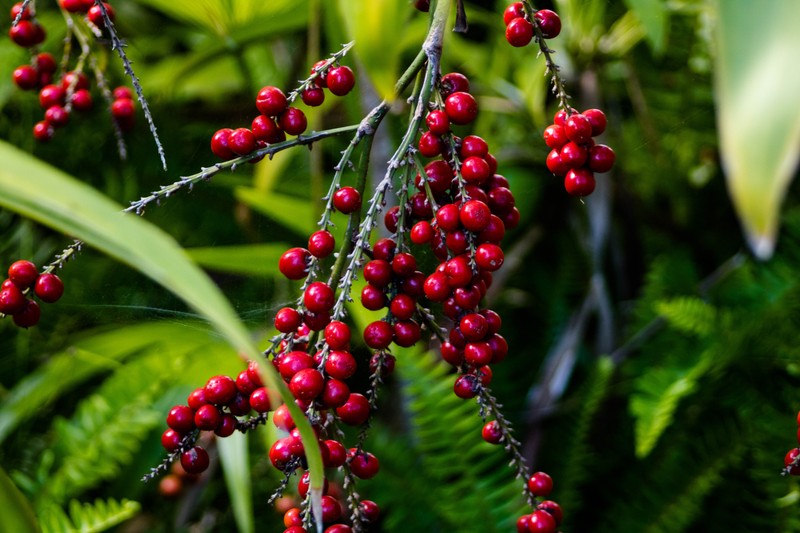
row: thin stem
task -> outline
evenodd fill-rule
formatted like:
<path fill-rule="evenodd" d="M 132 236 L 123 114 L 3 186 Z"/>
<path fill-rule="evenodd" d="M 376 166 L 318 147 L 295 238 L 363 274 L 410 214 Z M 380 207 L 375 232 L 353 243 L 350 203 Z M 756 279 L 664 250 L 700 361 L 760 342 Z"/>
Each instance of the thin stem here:
<path fill-rule="evenodd" d="M 12 23 L 12 27 L 16 26 L 22 18 L 23 14 L 30 4 L 32 0 L 24 0 L 18 13 L 14 19 Z M 35 10 L 32 6 L 30 10 L 31 15 L 35 15 Z"/>
<path fill-rule="evenodd" d="M 552 54 L 556 52 L 548 47 L 540 26 L 538 22 L 534 16 L 537 10 L 532 5 L 529 0 L 522 0 L 527 17 L 534 27 L 535 39 L 539 47 L 541 55 L 544 55 L 546 64 L 546 71 L 545 75 L 551 75 L 552 91 L 559 101 L 559 107 L 564 110 L 569 115 L 573 113 L 568 101 L 571 97 L 566 93 L 566 85 L 560 74 L 560 68 L 552 58 Z"/>

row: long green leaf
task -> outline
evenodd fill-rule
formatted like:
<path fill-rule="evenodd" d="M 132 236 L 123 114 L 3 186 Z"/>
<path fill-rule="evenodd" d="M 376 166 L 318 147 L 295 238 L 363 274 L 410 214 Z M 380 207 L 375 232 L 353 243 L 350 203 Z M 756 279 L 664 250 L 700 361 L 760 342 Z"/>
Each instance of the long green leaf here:
<path fill-rule="evenodd" d="M 120 213 L 121 207 L 89 186 L 76 180 L 4 142 L 0 142 L 0 205 L 77 238 L 145 274 L 181 298 L 214 326 L 240 354 L 258 362 L 261 373 L 272 389 L 279 392 L 298 426 L 306 450 L 311 476 L 312 493 L 318 505 L 321 494 L 323 470 L 316 437 L 307 420 L 294 402 L 292 395 L 272 365 L 267 365 L 254 345 L 247 331 L 222 293 L 171 237 L 153 225 L 137 217 Z"/>
<path fill-rule="evenodd" d="M 254 517 L 251 487 L 251 480 L 247 440 L 244 434 L 236 433 L 227 438 L 217 440 L 219 455 L 227 487 L 233 509 L 233 513 L 240 533 L 252 533 L 255 529 L 255 521 Z"/>
<path fill-rule="evenodd" d="M 284 244 L 272 244 L 219 247 L 207 247 L 187 249 L 186 251 L 193 260 L 202 266 L 212 270 L 247 275 L 273 276 L 278 273 L 277 266 L 280 256 L 291 246 Z"/>
<path fill-rule="evenodd" d="M 7 531 L 17 533 L 35 533 L 40 531 L 39 527 L 30 504 L 0 466 L 0 523 L 3 527 L 3 531 Z"/>
<path fill-rule="evenodd" d="M 313 206 L 310 201 L 269 191 L 260 191 L 252 188 L 240 187 L 235 190 L 236 198 L 266 216 L 278 222 L 285 227 L 300 235 L 307 235 L 314 230 L 314 215 Z"/>
<path fill-rule="evenodd" d="M 796 0 L 774 0 L 756 3 L 746 0 L 718 0 L 717 55 L 715 73 L 715 85 L 720 143 L 729 191 L 751 248 L 758 257 L 766 259 L 772 256 L 778 231 L 780 208 L 800 156 L 800 108 L 797 104 L 797 96 L 800 92 L 800 69 L 796 69 L 796 56 L 800 46 L 800 12 Z M 754 28 L 765 28 L 754 42 L 748 37 Z"/>

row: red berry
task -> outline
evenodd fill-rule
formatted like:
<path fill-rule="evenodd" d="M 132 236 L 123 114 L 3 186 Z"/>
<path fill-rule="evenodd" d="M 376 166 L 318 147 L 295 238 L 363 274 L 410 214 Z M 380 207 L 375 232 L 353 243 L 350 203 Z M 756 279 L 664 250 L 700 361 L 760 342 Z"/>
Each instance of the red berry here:
<path fill-rule="evenodd" d="M 22 292 L 14 283 L 6 285 L 6 283 L 0 291 L 0 313 L 7 315 L 15 314 L 23 309 L 26 305 L 27 300 Z"/>
<path fill-rule="evenodd" d="M 328 460 L 324 463 L 326 467 L 337 468 L 345 463 L 347 455 L 346 449 L 344 447 L 339 441 L 333 440 L 326 440 L 321 443 L 329 450 L 327 456 Z"/>
<path fill-rule="evenodd" d="M 252 392 L 249 397 L 249 402 L 252 409 L 257 412 L 264 413 L 271 410 L 271 404 L 268 389 L 263 387 L 259 387 Z"/>
<path fill-rule="evenodd" d="M 538 510 L 531 513 L 528 528 L 529 533 L 555 533 L 557 525 L 554 518 L 546 510 Z"/>
<path fill-rule="evenodd" d="M 73 109 L 80 112 L 86 112 L 92 109 L 93 103 L 93 99 L 91 93 L 86 89 L 80 89 L 75 91 L 70 99 Z"/>
<path fill-rule="evenodd" d="M 332 350 L 341 350 L 346 348 L 350 344 L 351 332 L 349 326 L 343 322 L 337 321 L 332 321 L 325 327 L 324 336 L 326 342 Z"/>
<path fill-rule="evenodd" d="M 85 12 L 88 10 L 85 6 L 84 0 L 59 0 L 59 3 L 64 10 L 71 13 Z"/>
<path fill-rule="evenodd" d="M 564 181 L 564 185 L 567 192 L 572 196 L 584 197 L 592 193 L 595 188 L 595 179 L 593 174 L 591 171 L 584 168 L 577 169 L 573 169 L 568 171 Z"/>
<path fill-rule="evenodd" d="M 208 468 L 209 464 L 209 456 L 205 449 L 199 446 L 195 446 L 182 454 L 180 459 L 181 465 L 186 472 L 190 474 L 200 474 Z"/>
<path fill-rule="evenodd" d="M 65 126 L 69 121 L 69 112 L 63 107 L 58 104 L 47 109 L 45 113 L 45 120 L 56 128 Z"/>
<path fill-rule="evenodd" d="M 534 496 L 541 497 L 546 497 L 552 491 L 553 485 L 552 479 L 546 472 L 537 472 L 530 477 L 527 483 L 529 490 Z"/>
<path fill-rule="evenodd" d="M 9 30 L 9 36 L 14 43 L 22 47 L 30 47 L 40 43 L 44 40 L 44 30 L 37 22 L 22 19 L 16 26 L 12 26 Z"/>
<path fill-rule="evenodd" d="M 547 500 L 542 502 L 538 505 L 538 509 L 543 510 L 549 513 L 555 519 L 556 525 L 560 525 L 563 519 L 563 512 L 559 504 L 551 500 Z"/>
<path fill-rule="evenodd" d="M 470 313 L 461 318 L 459 324 L 459 328 L 467 341 L 474 341 L 481 340 L 486 335 L 488 328 L 488 324 L 485 317 L 477 313 Z"/>
<path fill-rule="evenodd" d="M 34 300 L 26 300 L 22 308 L 13 314 L 13 322 L 19 327 L 26 328 L 34 326 L 39 322 L 40 316 L 40 307 Z"/>
<path fill-rule="evenodd" d="M 39 276 L 38 270 L 34 263 L 26 260 L 18 260 L 11 264 L 8 270 L 8 279 L 21 289 L 24 289 L 29 287 L 36 281 Z"/>
<path fill-rule="evenodd" d="M 415 244 L 420 245 L 429 243 L 432 239 L 434 235 L 434 230 L 430 223 L 426 221 L 419 221 L 411 228 L 410 235 L 411 241 Z"/>
<path fill-rule="evenodd" d="M 613 167 L 615 160 L 615 153 L 611 148 L 603 144 L 599 144 L 589 148 L 587 162 L 589 169 L 593 172 L 601 173 L 609 171 Z"/>
<path fill-rule="evenodd" d="M 73 87 L 73 91 L 81 89 L 89 89 L 90 86 L 88 78 L 81 72 L 70 71 L 65 74 L 61 82 L 61 87 L 66 91 L 68 91 L 69 87 Z"/>
<path fill-rule="evenodd" d="M 605 130 L 607 125 L 607 120 L 605 114 L 600 109 L 588 109 L 582 113 L 589 121 L 592 127 L 592 137 L 602 134 Z"/>
<path fill-rule="evenodd" d="M 483 184 L 490 175 L 490 171 L 488 163 L 483 159 L 476 156 L 470 156 L 463 161 L 461 171 L 462 176 L 467 183 L 477 185 Z"/>
<path fill-rule="evenodd" d="M 336 379 L 345 380 L 354 375 L 357 369 L 357 364 L 355 359 L 349 352 L 341 350 L 332 350 L 328 355 L 325 365 L 325 370 L 328 375 Z"/>
<path fill-rule="evenodd" d="M 588 151 L 585 147 L 574 142 L 567 142 L 561 149 L 559 153 L 562 164 L 568 169 L 575 169 L 583 166 L 588 158 Z"/>
<path fill-rule="evenodd" d="M 545 39 L 555 38 L 560 34 L 561 28 L 561 21 L 559 16 L 553 11 L 547 9 L 543 9 L 537 11 L 534 15 L 535 20 L 541 29 L 542 35 Z"/>
<path fill-rule="evenodd" d="M 559 149 L 566 144 L 569 140 L 567 137 L 563 127 L 553 124 L 545 128 L 543 136 L 546 144 L 552 149 Z"/>
<path fill-rule="evenodd" d="M 491 421 L 485 424 L 482 430 L 482 438 L 487 442 L 491 444 L 497 444 L 501 442 L 503 438 L 503 434 L 500 426 L 496 420 L 495 421 Z"/>
<path fill-rule="evenodd" d="M 527 514 L 518 518 L 516 525 L 516 529 L 517 533 L 530 533 L 528 528 L 530 521 L 531 515 Z"/>
<path fill-rule="evenodd" d="M 235 154 L 242 156 L 252 153 L 256 147 L 256 139 L 253 133 L 249 129 L 243 128 L 238 128 L 229 133 L 228 146 L 230 149 Z"/>
<path fill-rule="evenodd" d="M 10 11 L 10 17 L 12 21 L 16 20 L 22 10 L 23 2 L 16 2 L 12 7 Z M 19 20 L 29 20 L 31 17 L 30 7 L 26 7 Z"/>
<path fill-rule="evenodd" d="M 296 330 L 302 324 L 302 317 L 298 311 L 292 308 L 285 307 L 281 309 L 276 313 L 274 321 L 275 328 L 282 333 L 290 333 Z"/>
<path fill-rule="evenodd" d="M 294 458 L 290 448 L 290 438 L 286 437 L 275 441 L 269 451 L 269 458 L 275 468 L 282 470 L 286 468 L 289 462 Z"/>
<path fill-rule="evenodd" d="M 395 241 L 390 238 L 384 238 L 377 240 L 373 247 L 373 254 L 374 258 L 386 261 L 390 261 L 394 255 L 395 250 L 397 245 L 396 245 Z"/>
<path fill-rule="evenodd" d="M 504 19 L 504 24 L 507 25 L 516 18 L 523 17 L 525 16 L 524 6 L 522 2 L 514 2 L 505 9 L 503 17 Z"/>
<path fill-rule="evenodd" d="M 302 279 L 307 276 L 307 271 L 311 255 L 309 251 L 303 248 L 291 248 L 282 255 L 279 261 L 279 269 L 282 274 L 290 280 L 297 280 Z"/>
<path fill-rule="evenodd" d="M 393 337 L 393 331 L 391 325 L 382 321 L 375 321 L 366 326 L 363 333 L 364 342 L 371 348 L 378 350 L 387 348 L 392 341 Z"/>
<path fill-rule="evenodd" d="M 447 96 L 457 92 L 469 92 L 470 85 L 467 77 L 460 73 L 455 72 L 444 75 L 441 79 L 442 96 Z"/>
<path fill-rule="evenodd" d="M 172 429 L 167 429 L 162 433 L 161 442 L 166 451 L 173 452 L 180 448 L 181 442 L 183 437 L 182 434 Z"/>
<path fill-rule="evenodd" d="M 298 371 L 292 378 L 289 383 L 289 387 L 293 395 L 298 399 L 307 401 L 311 401 L 318 396 L 322 392 L 324 385 L 324 379 L 321 373 L 316 368 L 309 368 Z"/>
<path fill-rule="evenodd" d="M 226 375 L 218 375 L 210 378 L 207 382 L 204 388 L 206 397 L 209 403 L 216 404 L 227 404 L 233 399 L 237 391 L 235 381 L 230 377 Z"/>
<path fill-rule="evenodd" d="M 400 278 L 408 277 L 416 271 L 417 265 L 415 257 L 409 253 L 403 252 L 395 255 L 391 262 L 391 268 L 393 273 Z"/>
<path fill-rule="evenodd" d="M 443 143 L 441 138 L 429 131 L 424 133 L 423 133 L 418 142 L 418 148 L 421 155 L 428 158 L 434 157 L 439 155 L 442 153 Z"/>
<path fill-rule="evenodd" d="M 452 123 L 462 125 L 470 123 L 476 118 L 478 110 L 477 102 L 472 95 L 466 92 L 454 92 L 448 96 L 445 102 L 445 112 Z"/>
<path fill-rule="evenodd" d="M 236 156 L 229 146 L 228 141 L 233 130 L 229 128 L 224 128 L 215 132 L 211 139 L 211 150 L 216 156 L 224 160 L 229 160 Z"/>
<path fill-rule="evenodd" d="M 355 84 L 355 77 L 353 72 L 348 66 L 338 66 L 340 67 L 331 68 L 326 75 L 326 82 L 329 90 L 336 96 L 344 96 L 352 90 Z"/>
<path fill-rule="evenodd" d="M 481 158 L 485 158 L 488 154 L 489 148 L 487 142 L 481 137 L 473 135 L 468 135 L 462 139 L 461 146 L 459 152 L 460 158 L 465 159 L 471 156 L 475 156 Z"/>
<path fill-rule="evenodd" d="M 565 133 L 569 140 L 570 140 L 577 144 L 585 143 L 591 139 L 592 135 L 592 125 L 588 118 L 581 114 L 577 113 L 574 113 L 565 120 L 564 129 Z"/>
<path fill-rule="evenodd" d="M 261 114 L 270 117 L 276 117 L 282 114 L 288 108 L 288 101 L 284 93 L 279 88 L 272 86 L 265 86 L 258 92 L 256 99 L 256 106 Z"/>
<path fill-rule="evenodd" d="M 361 303 L 364 308 L 374 311 L 381 309 L 386 305 L 386 297 L 382 289 L 368 283 L 362 290 L 361 297 Z"/>
<path fill-rule="evenodd" d="M 355 188 L 348 186 L 338 189 L 333 196 L 333 204 L 334 208 L 344 214 L 350 214 L 361 208 L 361 195 Z"/>
<path fill-rule="evenodd" d="M 372 524 L 376 523 L 380 515 L 380 509 L 378 505 L 374 502 L 370 500 L 361 500 L 359 507 L 361 511 L 362 516 L 368 524 Z"/>
<path fill-rule="evenodd" d="M 426 124 L 431 133 L 438 136 L 444 135 L 450 131 L 450 121 L 446 113 L 441 110 L 433 110 L 426 116 Z"/>
<path fill-rule="evenodd" d="M 132 120 L 135 115 L 135 102 L 131 99 L 118 99 L 112 102 L 111 111 L 112 115 L 117 121 L 124 122 Z"/>
<path fill-rule="evenodd" d="M 43 109 L 47 109 L 55 105 L 65 105 L 65 92 L 63 88 L 57 85 L 51 84 L 44 87 L 40 90 L 39 97 L 40 105 Z"/>
<path fill-rule="evenodd" d="M 14 82 L 21 90 L 29 90 L 33 89 L 38 85 L 39 75 L 36 69 L 35 69 L 29 65 L 23 65 L 15 69 L 12 76 Z"/>
<path fill-rule="evenodd" d="M 489 224 L 491 213 L 490 209 L 484 202 L 477 200 L 469 200 L 462 205 L 459 212 L 459 219 L 462 225 L 468 230 L 476 233 L 482 231 Z"/>
<path fill-rule="evenodd" d="M 523 47 L 530 43 L 533 37 L 534 31 L 533 25 L 529 21 L 524 18 L 519 17 L 512 20 L 507 26 L 505 34 L 507 42 L 515 47 Z"/>
<path fill-rule="evenodd" d="M 335 295 L 330 286 L 323 282 L 313 282 L 305 289 L 303 301 L 306 308 L 313 313 L 324 313 L 328 311 L 333 307 L 335 299 Z"/>
<path fill-rule="evenodd" d="M 283 378 L 289 380 L 298 372 L 302 370 L 315 367 L 315 362 L 313 358 L 305 352 L 296 350 L 283 355 L 280 359 L 275 359 L 278 363 L 278 370 Z"/>
<path fill-rule="evenodd" d="M 291 135 L 301 135 L 307 128 L 307 119 L 303 111 L 295 107 L 288 107 L 279 117 L 279 124 L 282 130 Z"/>
<path fill-rule="evenodd" d="M 378 459 L 372 454 L 363 450 L 359 452 L 356 448 L 350 448 L 347 454 L 350 460 L 350 467 L 353 474 L 362 479 L 370 479 L 378 473 L 380 466 Z"/>
<path fill-rule="evenodd" d="M 179 433 L 183 434 L 187 433 L 195 428 L 194 423 L 194 410 L 185 405 L 178 405 L 169 410 L 166 420 L 168 427 Z"/>
<path fill-rule="evenodd" d="M 212 431 L 216 429 L 220 424 L 222 420 L 222 415 L 217 407 L 213 405 L 207 404 L 200 407 L 194 414 L 194 424 L 198 429 Z"/>
<path fill-rule="evenodd" d="M 480 386 L 479 379 L 475 376 L 471 374 L 466 374 L 458 377 L 454 385 L 454 392 L 459 398 L 466 399 L 474 398 L 477 394 Z"/>
<path fill-rule="evenodd" d="M 414 5 L 416 9 L 422 12 L 429 12 L 430 8 L 430 0 L 415 0 Z"/>
<path fill-rule="evenodd" d="M 324 101 L 325 95 L 324 90 L 320 87 L 312 84 L 308 87 L 302 91 L 301 96 L 302 101 L 307 105 L 311 107 L 316 107 L 321 105 Z"/>
<path fill-rule="evenodd" d="M 370 410 L 369 400 L 364 395 L 357 393 L 351 393 L 345 403 L 336 409 L 337 414 L 344 423 L 351 426 L 355 426 L 363 424 L 369 418 Z"/>
<path fill-rule="evenodd" d="M 410 347 L 417 343 L 421 337 L 421 329 L 419 325 L 412 320 L 402 320 L 397 322 L 393 326 L 393 335 L 394 343 L 402 347 Z"/>
<path fill-rule="evenodd" d="M 64 291 L 64 287 L 62 282 L 58 276 L 54 274 L 49 273 L 40 275 L 35 283 L 34 292 L 41 300 L 48 303 L 52 303 L 60 299 Z"/>
<path fill-rule="evenodd" d="M 568 168 L 567 164 L 563 161 L 560 153 L 558 149 L 553 149 L 548 155 L 546 159 L 546 165 L 548 169 L 552 173 L 557 176 L 563 176 L 567 173 Z"/>
<path fill-rule="evenodd" d="M 451 203 L 440 207 L 436 214 L 436 221 L 440 229 L 446 232 L 452 232 L 459 228 L 460 220 L 460 210 L 456 205 Z"/>
<path fill-rule="evenodd" d="M 463 287 L 469 284 L 472 279 L 472 269 L 467 258 L 464 256 L 458 256 L 448 261 L 445 265 L 445 274 L 447 278 L 447 282 L 452 288 Z"/>
<path fill-rule="evenodd" d="M 479 268 L 491 272 L 498 270 L 502 265 L 504 261 L 504 254 L 501 248 L 495 244 L 487 243 L 483 243 L 477 247 L 475 254 L 475 260 Z"/>
<path fill-rule="evenodd" d="M 389 307 L 393 316 L 400 320 L 410 320 L 413 316 L 416 310 L 416 299 L 406 294 L 397 294 L 392 300 Z"/>
<path fill-rule="evenodd" d="M 428 184 L 433 194 L 438 195 L 449 191 L 454 175 L 453 171 L 445 161 L 441 160 L 435 160 L 425 166 L 425 173 Z M 415 179 L 415 186 L 421 191 L 425 192 L 425 186 L 419 174 Z"/>
<path fill-rule="evenodd" d="M 90 22 L 91 22 L 96 26 L 100 28 L 105 28 L 105 21 L 102 9 L 99 5 L 93 5 L 88 11 L 87 15 Z M 115 12 L 110 4 L 103 2 L 108 18 L 112 23 L 115 19 Z"/>

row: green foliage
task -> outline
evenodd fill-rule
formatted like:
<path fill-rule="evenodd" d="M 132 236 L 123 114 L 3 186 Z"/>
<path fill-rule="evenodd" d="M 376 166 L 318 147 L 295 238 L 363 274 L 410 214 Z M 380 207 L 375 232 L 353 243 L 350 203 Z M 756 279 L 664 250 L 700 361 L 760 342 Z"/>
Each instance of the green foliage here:
<path fill-rule="evenodd" d="M 126 500 L 119 501 L 111 499 L 106 500 L 98 499 L 91 503 L 83 503 L 73 500 L 69 502 L 69 515 L 61 507 L 49 506 L 42 511 L 41 524 L 43 533 L 99 533 L 107 530 L 135 516 L 140 511 L 140 506 L 137 502 Z"/>

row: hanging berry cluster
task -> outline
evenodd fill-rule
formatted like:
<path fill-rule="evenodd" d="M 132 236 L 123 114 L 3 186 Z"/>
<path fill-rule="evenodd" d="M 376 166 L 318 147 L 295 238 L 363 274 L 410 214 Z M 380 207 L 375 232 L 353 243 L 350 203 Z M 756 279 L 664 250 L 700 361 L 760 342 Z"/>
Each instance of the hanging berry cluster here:
<path fill-rule="evenodd" d="M 600 109 L 589 109 L 580 114 L 568 105 L 568 96 L 559 73 L 559 68 L 553 61 L 551 55 L 554 51 L 547 46 L 545 40 L 557 37 L 561 32 L 561 20 L 557 13 L 548 9 L 535 10 L 529 1 L 511 3 L 504 12 L 503 19 L 506 26 L 506 39 L 513 47 L 524 47 L 534 40 L 538 43 L 541 53 L 545 56 L 548 73 L 552 75 L 553 91 L 561 108 L 555 115 L 554 122 L 544 130 L 544 141 L 551 150 L 546 159 L 546 166 L 555 176 L 563 177 L 565 190 L 572 196 L 583 197 L 592 193 L 596 187 L 595 173 L 609 172 L 615 161 L 615 153 L 609 146 L 595 143 L 593 138 L 604 133 L 606 126 L 606 116 Z"/>
<path fill-rule="evenodd" d="M 92 110 L 94 101 L 91 91 L 91 83 L 84 70 L 90 52 L 87 36 L 73 24 L 69 27 L 81 46 L 81 52 L 75 63 L 75 68 L 58 74 L 59 67 L 53 55 L 48 52 L 37 52 L 36 47 L 44 42 L 46 33 L 34 16 L 30 6 L 19 2 L 11 8 L 12 26 L 8 34 L 16 44 L 31 49 L 31 64 L 18 66 L 11 75 L 15 85 L 22 90 L 37 90 L 40 105 L 44 111 L 44 118 L 33 126 L 33 136 L 37 141 L 46 142 L 52 139 L 56 130 L 67 125 L 73 112 L 86 113 Z M 112 94 L 106 87 L 102 72 L 95 68 L 97 84 L 110 104 L 111 114 L 120 131 L 129 131 L 133 127 L 136 108 L 131 90 L 124 86 L 116 88 Z M 103 10 L 112 22 L 116 16 L 112 7 L 106 3 L 102 7 L 93 0 L 59 0 L 61 9 L 70 14 L 84 14 L 85 27 L 97 36 L 102 35 L 102 29 L 106 27 Z M 66 65 L 70 58 L 71 40 L 68 40 L 62 64 Z"/>
<path fill-rule="evenodd" d="M 325 97 L 325 87 L 335 96 L 344 96 L 352 90 L 355 84 L 355 78 L 352 70 L 346 66 L 331 66 L 350 48 L 346 46 L 341 53 L 328 60 L 318 61 L 311 70 L 312 75 L 295 90 L 287 96 L 280 88 L 273 86 L 265 86 L 258 92 L 255 103 L 260 114 L 252 120 L 251 128 L 221 129 L 214 133 L 211 139 L 211 149 L 214 154 L 224 160 L 230 160 L 238 156 L 246 156 L 258 149 L 262 149 L 271 144 L 286 141 L 286 134 L 298 136 L 305 132 L 308 124 L 304 112 L 300 109 L 290 105 L 299 95 L 305 104 L 314 107 L 321 105 Z M 258 162 L 261 158 L 250 159 L 251 164 Z"/>
<path fill-rule="evenodd" d="M 31 296 L 35 296 L 44 303 L 53 303 L 59 300 L 63 294 L 64 288 L 62 281 L 58 276 L 50 272 L 44 272 L 40 273 L 34 263 L 26 260 L 18 260 L 11 265 L 8 270 L 8 278 L 4 280 L 0 286 L 0 318 L 10 315 L 15 325 L 19 327 L 26 328 L 36 325 L 39 321 L 41 312 L 38 304 Z"/>
<path fill-rule="evenodd" d="M 784 458 L 784 468 L 782 472 L 783 476 L 787 475 L 800 476 L 800 447 L 796 447 L 787 452 Z M 797 432 L 797 439 L 800 444 L 800 411 L 797 414 L 797 423 L 798 427 Z"/>

